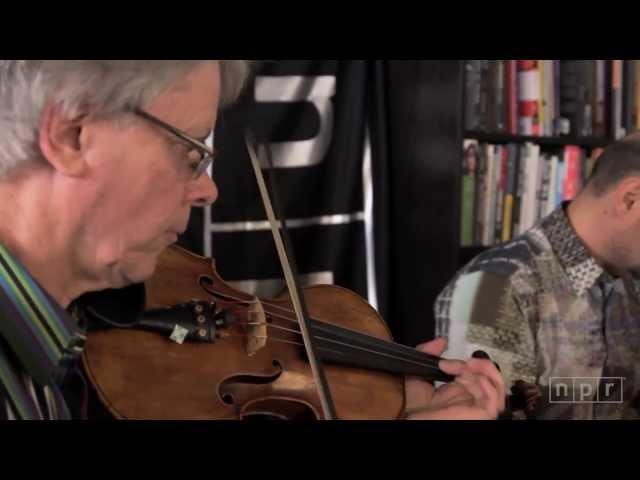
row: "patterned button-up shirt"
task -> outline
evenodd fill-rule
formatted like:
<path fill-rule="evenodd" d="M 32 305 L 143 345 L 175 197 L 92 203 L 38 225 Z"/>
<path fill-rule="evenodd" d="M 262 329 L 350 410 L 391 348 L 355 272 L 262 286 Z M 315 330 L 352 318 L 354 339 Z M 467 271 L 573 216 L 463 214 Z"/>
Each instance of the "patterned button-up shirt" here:
<path fill-rule="evenodd" d="M 640 418 L 640 277 L 613 278 L 596 262 L 574 231 L 566 215 L 566 203 L 527 232 L 511 241 L 480 254 L 461 270 L 440 294 L 435 304 L 436 335 L 448 338 L 449 346 L 445 356 L 467 358 L 477 349 L 485 350 L 500 367 L 509 389 L 518 380 L 538 385 L 541 395 L 534 417 L 572 419 L 619 419 Z"/>

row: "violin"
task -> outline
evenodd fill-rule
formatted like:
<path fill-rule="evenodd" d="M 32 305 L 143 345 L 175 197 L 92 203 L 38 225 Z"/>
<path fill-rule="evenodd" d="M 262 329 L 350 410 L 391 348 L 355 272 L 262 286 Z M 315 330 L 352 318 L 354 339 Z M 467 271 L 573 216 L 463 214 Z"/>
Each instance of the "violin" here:
<path fill-rule="evenodd" d="M 222 280 L 215 269 L 215 262 L 172 245 L 160 257 L 156 272 L 144 285 L 145 311 L 134 326 L 93 330 L 89 332 L 83 358 L 85 372 L 102 402 L 115 417 L 121 419 L 240 419 L 255 415 L 285 419 L 322 417 L 321 407 L 289 296 L 286 292 L 273 299 L 258 298 L 235 289 Z M 451 381 L 451 377 L 437 368 L 439 358 L 393 342 L 389 328 L 373 307 L 352 291 L 332 285 L 318 285 L 302 289 L 311 319 L 311 331 L 322 359 L 338 419 L 392 419 L 401 417 L 404 407 L 404 375 L 415 375 L 435 381 Z"/>
<path fill-rule="evenodd" d="M 154 275 L 140 287 L 144 304 L 143 311 L 134 324 L 117 328 L 90 329 L 83 355 L 84 370 L 102 403 L 116 419 L 200 419 L 209 420 L 262 418 L 279 419 L 322 419 L 324 415 L 287 290 L 274 299 L 259 298 L 233 288 L 222 279 L 215 270 L 215 261 L 195 254 L 174 245 L 163 251 Z M 312 334 L 323 364 L 338 419 L 399 419 L 404 411 L 404 375 L 415 375 L 430 381 L 453 381 L 452 377 L 438 369 L 440 358 L 394 342 L 388 326 L 373 307 L 352 291 L 333 285 L 315 285 L 302 290 L 310 315 Z M 117 313 L 96 307 L 87 309 L 110 323 L 117 323 Z M 102 301 L 103 307 L 114 303 Z"/>

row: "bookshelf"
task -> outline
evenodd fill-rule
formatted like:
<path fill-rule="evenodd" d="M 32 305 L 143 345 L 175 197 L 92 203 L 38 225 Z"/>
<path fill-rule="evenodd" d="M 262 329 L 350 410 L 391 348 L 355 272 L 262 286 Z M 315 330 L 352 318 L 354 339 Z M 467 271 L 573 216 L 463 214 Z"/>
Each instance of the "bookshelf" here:
<path fill-rule="evenodd" d="M 493 165 L 493 187 L 484 185 L 487 179 L 475 180 L 475 190 L 469 186 L 466 152 L 461 145 L 461 181 L 456 183 L 460 197 L 457 208 L 460 225 L 457 246 L 457 268 L 461 267 L 483 251 L 510 239 L 528 229 L 532 221 L 543 217 L 555 202 L 573 197 L 583 185 L 601 150 L 626 134 L 638 128 L 640 117 L 640 96 L 637 92 L 640 79 L 640 62 L 632 60 L 573 60 L 569 61 L 495 60 L 462 60 L 462 91 L 461 132 L 468 148 L 469 142 L 477 142 L 479 152 L 481 148 L 496 148 L 496 153 L 486 153 Z M 475 195 L 472 201 L 484 208 L 493 202 L 497 210 L 492 216 L 482 215 L 473 204 L 473 228 L 469 222 L 469 190 Z M 522 206 L 520 197 L 523 187 L 521 183 L 528 176 L 538 178 L 526 186 L 530 192 L 526 202 L 538 202 L 535 207 Z M 536 154 L 527 158 L 528 167 L 520 167 L 524 145 L 535 145 Z M 480 168 L 480 153 L 476 154 L 476 176 L 487 175 L 485 162 Z M 529 209 L 522 226 L 517 225 L 516 209 Z M 514 205 L 507 216 L 503 210 L 507 193 Z M 498 183 L 496 194 L 485 194 L 484 200 L 478 200 L 478 189 L 488 193 Z M 505 234 L 504 227 L 496 217 L 513 222 Z M 502 197 L 498 203 L 492 196 Z M 570 175 L 568 188 L 565 180 Z M 478 227 L 477 222 L 486 223 Z"/>

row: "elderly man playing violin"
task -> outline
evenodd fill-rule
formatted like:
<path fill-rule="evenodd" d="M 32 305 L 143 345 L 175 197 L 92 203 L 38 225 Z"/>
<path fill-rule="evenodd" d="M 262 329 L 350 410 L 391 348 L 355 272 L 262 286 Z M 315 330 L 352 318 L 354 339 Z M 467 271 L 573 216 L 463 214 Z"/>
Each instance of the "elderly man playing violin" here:
<path fill-rule="evenodd" d="M 120 288 L 147 280 L 154 272 L 160 255 L 186 229 L 191 208 L 214 203 L 219 192 L 207 171 L 213 154 L 205 142 L 215 125 L 218 110 L 236 99 L 250 70 L 246 61 L 61 61 L 0 61 L 0 94 L 2 130 L 0 141 L 0 352 L 0 419 L 68 419 L 81 417 L 65 386 L 70 375 L 81 375 L 80 359 L 87 336 L 73 303 L 85 293 Z M 494 419 L 504 409 L 505 393 L 502 378 L 490 360 L 472 359 L 468 361 L 442 360 L 439 367 L 456 379 L 438 388 L 419 378 L 406 378 L 406 419 Z M 418 348 L 439 357 L 446 345 L 440 338 Z"/>

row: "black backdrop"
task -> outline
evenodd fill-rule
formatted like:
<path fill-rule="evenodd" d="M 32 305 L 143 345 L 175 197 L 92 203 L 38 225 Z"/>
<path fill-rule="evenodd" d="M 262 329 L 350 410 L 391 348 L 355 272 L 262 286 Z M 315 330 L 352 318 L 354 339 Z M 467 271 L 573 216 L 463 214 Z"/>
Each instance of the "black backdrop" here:
<path fill-rule="evenodd" d="M 284 287 L 281 270 L 243 141 L 244 128 L 250 124 L 260 140 L 270 142 L 276 163 L 275 178 L 290 231 L 302 284 L 330 282 L 354 290 L 377 307 L 399 342 L 412 345 L 433 337 L 433 299 L 454 272 L 457 259 L 458 213 L 457 185 L 460 173 L 462 65 L 460 61 L 290 60 L 259 62 L 240 102 L 220 114 L 214 142 L 220 153 L 212 173 L 221 195 L 211 210 L 197 208 L 180 243 L 191 250 L 213 256 L 222 277 L 241 288 L 262 295 L 272 294 Z"/>

